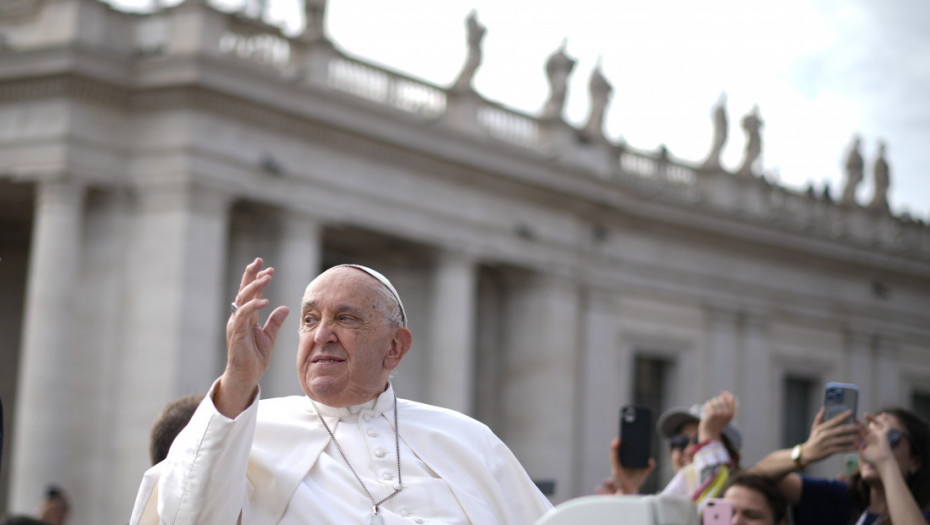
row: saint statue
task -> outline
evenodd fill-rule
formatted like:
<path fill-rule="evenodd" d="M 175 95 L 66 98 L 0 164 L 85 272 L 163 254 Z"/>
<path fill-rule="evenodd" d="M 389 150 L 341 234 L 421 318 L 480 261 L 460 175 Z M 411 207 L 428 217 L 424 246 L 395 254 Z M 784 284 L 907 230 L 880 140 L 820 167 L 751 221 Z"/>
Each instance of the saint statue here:
<path fill-rule="evenodd" d="M 857 135 L 853 140 L 852 146 L 846 158 L 845 169 L 846 176 L 844 189 L 840 201 L 842 205 L 855 205 L 855 191 L 863 179 L 864 175 L 864 163 L 863 158 L 860 152 L 861 140 Z"/>
<path fill-rule="evenodd" d="M 889 207 L 887 199 L 887 194 L 890 184 L 890 179 L 889 166 L 885 158 L 886 145 L 882 140 L 879 144 L 878 154 L 873 167 L 874 189 L 873 199 L 868 206 L 869 209 L 879 211 L 888 211 Z"/>
<path fill-rule="evenodd" d="M 486 32 L 486 28 L 477 19 L 474 9 L 466 20 L 468 52 L 464 66 L 453 86 L 451 91 L 458 92 L 462 92 L 473 91 L 472 81 L 476 71 L 481 64 L 483 58 L 481 44 Z"/>
<path fill-rule="evenodd" d="M 564 105 L 567 92 L 567 81 L 576 63 L 576 61 L 568 56 L 565 52 L 566 43 L 564 40 L 559 49 L 548 58 L 546 65 L 546 71 L 550 87 L 550 96 L 544 107 L 542 118 L 545 120 L 560 118 Z"/>
<path fill-rule="evenodd" d="M 601 69 L 600 58 L 597 64 L 591 75 L 589 82 L 589 90 L 591 101 L 591 105 L 589 115 L 587 122 L 581 131 L 582 136 L 590 141 L 604 140 L 603 129 L 603 124 L 606 108 L 612 95 L 613 87 L 604 76 Z"/>
<path fill-rule="evenodd" d="M 721 169 L 720 157 L 728 137 L 728 119 L 726 111 L 726 94 L 722 93 L 718 101 L 714 107 L 713 115 L 714 131 L 712 148 L 703 166 L 707 169 Z"/>
<path fill-rule="evenodd" d="M 325 39 L 324 32 L 324 25 L 327 0 L 304 0 L 304 9 L 306 21 L 305 28 L 302 39 L 309 42 L 314 42 Z"/>
<path fill-rule="evenodd" d="M 762 148 L 761 129 L 764 124 L 760 117 L 758 106 L 754 106 L 752 111 L 743 118 L 742 122 L 742 126 L 747 136 L 747 140 L 744 159 L 742 164 L 738 171 L 739 174 L 750 176 L 757 173 L 753 168 L 756 162 L 761 157 Z"/>

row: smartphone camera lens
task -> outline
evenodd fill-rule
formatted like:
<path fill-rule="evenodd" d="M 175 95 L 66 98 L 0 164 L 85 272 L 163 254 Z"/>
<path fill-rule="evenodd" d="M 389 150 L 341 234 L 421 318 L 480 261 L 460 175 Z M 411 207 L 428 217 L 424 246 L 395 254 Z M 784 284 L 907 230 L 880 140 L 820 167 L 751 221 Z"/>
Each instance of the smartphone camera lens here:
<path fill-rule="evenodd" d="M 626 407 L 623 413 L 623 417 L 626 422 L 631 423 L 635 421 L 635 410 L 631 407 Z"/>

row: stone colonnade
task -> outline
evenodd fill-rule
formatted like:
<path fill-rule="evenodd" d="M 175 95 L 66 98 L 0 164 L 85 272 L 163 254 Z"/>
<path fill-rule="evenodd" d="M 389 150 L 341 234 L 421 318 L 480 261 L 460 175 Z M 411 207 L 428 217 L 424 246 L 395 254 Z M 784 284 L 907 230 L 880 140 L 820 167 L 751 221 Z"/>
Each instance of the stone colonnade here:
<path fill-rule="evenodd" d="M 350 261 L 374 266 L 392 278 L 405 300 L 415 338 L 413 348 L 395 377 L 402 396 L 461 410 L 488 424 L 509 444 L 536 480 L 552 483 L 554 502 L 585 494 L 607 473 L 606 444 L 616 435 L 618 406 L 633 401 L 636 357 L 654 357 L 669 363 L 663 406 L 686 405 L 725 389 L 739 393 L 746 462 L 782 445 L 778 431 L 787 409 L 780 398 L 785 376 L 807 376 L 817 384 L 838 379 L 856 382 L 863 390 L 862 410 L 898 402 L 909 393 L 895 388 L 914 349 L 881 325 L 842 329 L 827 313 L 810 312 L 790 319 L 776 302 L 701 299 L 707 292 L 661 291 L 654 285 L 633 285 L 630 268 L 598 276 L 494 261 L 475 250 L 442 247 L 426 239 L 392 237 L 361 225 L 350 226 L 306 210 L 243 201 L 227 192 L 200 186 L 164 186 L 137 192 L 60 180 L 38 183 L 27 290 L 11 478 L 11 509 L 29 510 L 50 480 L 68 487 L 76 502 L 95 502 L 80 511 L 82 523 L 126 514 L 145 464 L 150 423 L 168 401 L 187 393 L 205 391 L 224 366 L 224 325 L 243 265 L 259 255 L 278 270 L 268 298 L 297 312 L 303 288 L 324 267 Z M 266 397 L 301 393 L 295 374 L 297 315 L 290 315 L 261 388 Z"/>
<path fill-rule="evenodd" d="M 478 385 L 500 405 L 499 430 L 514 435 L 551 436 L 552 425 L 539 415 L 532 397 L 548 384 L 565 384 L 567 390 L 556 397 L 570 413 L 572 382 L 560 379 L 573 354 L 537 355 L 551 334 L 537 327 L 550 327 L 564 339 L 557 347 L 567 348 L 575 336 L 574 327 L 557 326 L 556 319 L 574 319 L 571 285 L 528 279 L 523 297 L 495 307 L 517 323 L 497 321 L 492 330 L 515 342 L 515 351 L 501 355 L 512 381 L 505 384 L 476 383 L 479 285 L 482 268 L 477 257 L 463 252 L 424 250 L 415 255 L 356 246 L 345 247 L 338 239 L 328 244 L 326 221 L 303 212 L 244 204 L 225 193 L 201 187 L 154 188 L 131 196 L 125 190 L 92 188 L 68 181 L 38 183 L 27 292 L 11 479 L 11 508 L 30 509 L 50 481 L 66 486 L 76 502 L 102 502 L 101 509 L 80 508 L 80 516 L 89 521 L 127 511 L 147 460 L 148 431 L 166 402 L 188 393 L 205 391 L 222 370 L 225 344 L 223 326 L 244 265 L 257 255 L 276 267 L 276 279 L 268 294 L 273 304 L 286 304 L 292 309 L 262 384 L 264 397 L 301 393 L 295 370 L 299 300 L 306 285 L 323 267 L 352 260 L 381 269 L 394 280 L 407 304 L 415 337 L 414 348 L 397 373 L 400 392 L 407 396 L 475 415 Z M 547 440 L 524 439 L 529 464 L 549 465 Z M 560 438 L 570 439 L 571 419 L 559 425 Z M 483 301 L 499 302 L 501 290 L 493 289 Z M 538 422 L 531 430 L 512 416 Z M 569 471 L 569 456 L 559 470 Z"/>

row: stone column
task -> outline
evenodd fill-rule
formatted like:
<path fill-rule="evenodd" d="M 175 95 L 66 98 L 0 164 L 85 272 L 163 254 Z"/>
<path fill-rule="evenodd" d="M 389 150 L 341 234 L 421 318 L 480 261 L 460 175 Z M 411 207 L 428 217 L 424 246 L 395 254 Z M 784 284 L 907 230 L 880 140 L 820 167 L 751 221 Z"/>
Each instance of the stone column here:
<path fill-rule="evenodd" d="M 474 261 L 466 254 L 446 252 L 440 255 L 436 263 L 432 286 L 432 322 L 429 344 L 426 348 L 430 365 L 428 376 L 428 398 L 430 403 L 471 414 L 473 410 L 473 392 L 475 361 L 475 325 L 477 290 L 477 275 Z"/>
<path fill-rule="evenodd" d="M 731 307 L 720 305 L 711 305 L 707 307 L 708 327 L 708 364 L 707 374 L 709 391 L 704 392 L 707 398 L 720 393 L 723 390 L 734 391 L 738 385 L 737 379 L 738 337 L 738 311 Z"/>
<path fill-rule="evenodd" d="M 127 269 L 128 289 L 119 390 L 115 404 L 114 442 L 117 446 L 111 453 L 113 469 L 111 498 L 126 502 L 133 502 L 140 474 L 148 464 L 147 446 L 151 424 L 167 403 L 184 394 L 206 391 L 213 380 L 221 374 L 225 363 L 225 321 L 229 313 L 230 294 L 224 287 L 228 223 L 228 196 L 215 190 L 179 183 L 142 188 L 138 196 L 139 202 L 132 230 Z M 125 511 L 129 512 L 132 503 L 127 503 Z"/>
<path fill-rule="evenodd" d="M 73 181 L 65 180 L 38 184 L 31 252 L 27 278 L 23 338 L 15 425 L 12 432 L 14 452 L 12 465 L 10 511 L 33 513 L 48 483 L 67 483 L 65 477 L 69 470 L 70 435 L 78 417 L 72 418 L 72 377 L 74 362 L 72 344 L 76 328 L 75 316 L 78 308 L 92 305 L 79 302 L 76 294 L 81 255 L 84 209 L 84 187 Z"/>
<path fill-rule="evenodd" d="M 876 390 L 873 386 L 872 377 L 876 367 L 874 365 L 871 344 L 871 336 L 866 332 L 856 328 L 850 327 L 846 330 L 845 344 L 847 355 L 847 368 L 845 375 L 853 383 L 860 387 L 857 413 L 860 418 L 863 413 L 879 408 L 876 404 L 880 401 Z"/>
<path fill-rule="evenodd" d="M 82 267 L 78 297 L 92 299 L 85 308 L 79 308 L 76 314 L 78 330 L 70 345 L 74 361 L 72 371 L 72 410 L 79 418 L 70 437 L 69 475 L 73 481 L 65 487 L 74 503 L 74 509 L 68 521 L 74 523 L 106 523 L 118 519 L 125 519 L 126 503 L 112 496 L 113 469 L 119 467 L 112 461 L 113 453 L 112 430 L 116 424 L 114 405 L 119 396 L 120 376 L 124 337 L 126 296 L 133 293 L 133 284 L 127 281 L 125 271 L 128 265 L 127 249 L 132 220 L 133 200 L 124 188 L 93 188 L 85 198 L 84 235 L 82 242 Z M 80 502 L 96 502 L 90 506 Z"/>
<path fill-rule="evenodd" d="M 534 479 L 556 482 L 552 501 L 559 502 L 578 494 L 575 457 L 570 451 L 578 447 L 578 416 L 577 412 L 579 327 L 579 291 L 569 279 L 552 275 L 516 274 L 510 280 L 513 286 L 508 286 L 509 296 L 503 318 L 507 320 L 502 348 L 508 350 L 502 360 L 504 383 L 501 387 L 501 434 Z M 552 447 L 559 443 L 558 451 Z"/>
<path fill-rule="evenodd" d="M 889 336 L 881 334 L 875 334 L 873 342 L 877 361 L 875 381 L 874 385 L 881 385 L 874 393 L 872 397 L 872 410 L 876 411 L 889 406 L 903 405 L 907 403 L 904 393 L 905 388 L 902 384 L 902 376 L 898 364 L 899 360 L 898 355 L 899 351 L 896 342 Z M 862 391 L 860 387 L 860 396 Z"/>
<path fill-rule="evenodd" d="M 579 446 L 572 451 L 577 454 L 581 493 L 588 493 L 609 474 L 610 465 L 606 460 L 609 443 L 618 434 L 619 408 L 625 399 L 625 393 L 631 391 L 632 359 L 629 346 L 618 347 L 615 305 L 610 294 L 591 289 L 583 297 L 581 364 L 580 406 Z"/>
<path fill-rule="evenodd" d="M 751 465 L 760 460 L 770 451 L 779 448 L 779 432 L 780 426 L 774 418 L 760 418 L 758 414 L 775 414 L 779 400 L 772 393 L 778 391 L 771 372 L 770 359 L 770 351 L 767 332 L 768 322 L 765 312 L 748 312 L 744 317 L 742 344 L 743 358 L 740 369 L 741 383 L 735 387 L 740 390 L 732 393 L 739 395 L 739 404 L 737 419 L 743 440 L 742 455 L 742 465 Z"/>
<path fill-rule="evenodd" d="M 320 272 L 322 245 L 320 224 L 313 218 L 296 212 L 281 212 L 279 216 L 280 226 L 277 251 L 268 262 L 275 266 L 275 274 L 267 297 L 271 302 L 262 320 L 278 305 L 287 305 L 290 311 L 278 335 L 272 360 L 262 379 L 262 397 L 266 398 L 303 393 L 296 372 L 296 362 L 301 301 L 306 287 Z"/>

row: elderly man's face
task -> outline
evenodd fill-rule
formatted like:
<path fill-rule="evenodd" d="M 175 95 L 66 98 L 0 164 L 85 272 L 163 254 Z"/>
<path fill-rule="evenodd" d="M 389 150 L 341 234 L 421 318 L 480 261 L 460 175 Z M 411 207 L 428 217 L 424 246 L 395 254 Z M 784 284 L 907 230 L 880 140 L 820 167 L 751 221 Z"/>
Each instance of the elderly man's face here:
<path fill-rule="evenodd" d="M 390 302 L 378 288 L 382 286 L 376 279 L 360 270 L 349 267 L 338 267 L 323 273 L 309 285 L 303 297 L 297 361 L 299 380 L 304 391 L 313 399 L 330 406 L 341 407 L 363 403 L 374 398 L 385 389 L 390 371 L 397 366 L 410 346 L 411 338 L 409 330 L 393 325 L 389 320 Z"/>

